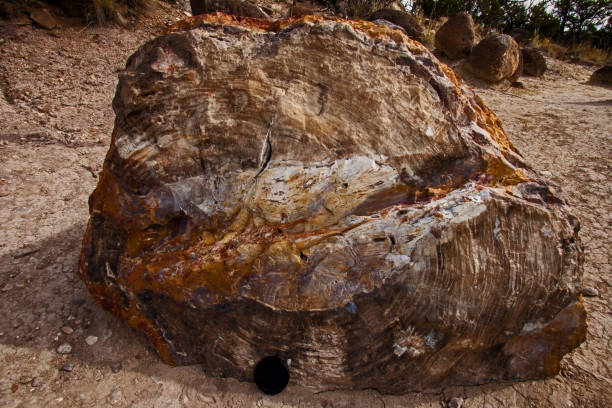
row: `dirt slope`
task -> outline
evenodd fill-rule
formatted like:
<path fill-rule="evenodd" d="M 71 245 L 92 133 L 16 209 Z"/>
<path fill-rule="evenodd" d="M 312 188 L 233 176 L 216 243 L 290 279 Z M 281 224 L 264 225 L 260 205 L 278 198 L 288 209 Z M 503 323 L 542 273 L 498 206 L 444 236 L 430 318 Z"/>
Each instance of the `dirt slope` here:
<path fill-rule="evenodd" d="M 142 22 L 137 32 L 118 28 L 68 27 L 49 32 L 28 25 L 0 23 L 0 282 L 0 376 L 0 407 L 97 407 L 101 406 L 136 407 L 332 407 L 439 407 L 451 397 L 464 398 L 464 407 L 603 407 L 612 405 L 612 369 L 609 356 L 612 322 L 609 303 L 612 283 L 610 251 L 612 219 L 612 89 L 585 83 L 593 69 L 548 59 L 551 69 L 543 79 L 523 78 L 526 89 L 492 87 L 467 77 L 489 106 L 500 116 L 513 142 L 537 171 L 549 172 L 552 179 L 561 185 L 583 224 L 581 235 L 586 247 L 585 283 L 600 294 L 594 297 L 584 297 L 589 316 L 588 342 L 565 358 L 561 375 L 544 381 L 453 388 L 437 394 L 409 394 L 401 396 L 384 396 L 373 391 L 351 392 L 328 392 L 314 395 L 302 388 L 292 386 L 276 397 L 264 397 L 252 384 L 206 377 L 199 366 L 172 368 L 161 363 L 144 337 L 95 306 L 75 273 L 80 241 L 88 218 L 87 199 L 95 185 L 110 139 L 114 116 L 110 106 L 118 75 L 127 57 L 143 42 L 181 14 L 169 9 Z M 58 354 L 56 348 L 66 342 L 73 348 L 69 354 Z M 98 338 L 92 346 L 84 340 L 90 335 Z"/>

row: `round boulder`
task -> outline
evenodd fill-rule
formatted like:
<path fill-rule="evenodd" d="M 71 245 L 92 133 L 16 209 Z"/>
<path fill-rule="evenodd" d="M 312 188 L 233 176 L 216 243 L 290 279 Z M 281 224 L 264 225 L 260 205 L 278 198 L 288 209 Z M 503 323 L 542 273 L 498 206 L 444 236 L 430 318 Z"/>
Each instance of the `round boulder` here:
<path fill-rule="evenodd" d="M 422 42 L 424 39 L 424 30 L 423 28 L 415 17 L 409 13 L 403 11 L 387 8 L 378 11 L 371 16 L 369 20 L 386 20 L 402 28 L 410 38 Z"/>
<path fill-rule="evenodd" d="M 530 44 L 533 39 L 533 33 L 527 29 L 519 28 L 514 28 L 505 33 L 510 35 L 517 43 L 524 46 Z"/>
<path fill-rule="evenodd" d="M 591 81 L 597 82 L 608 83 L 608 84 L 612 83 L 612 65 L 607 65 L 600 68 L 593 73 L 591 77 Z"/>
<path fill-rule="evenodd" d="M 202 364 L 208 374 L 250 380 L 258 363 L 270 357 L 288 370 L 290 382 L 316 390 L 368 388 L 391 393 L 502 380 L 538 378 L 558 373 L 561 357 L 585 339 L 586 325 L 581 299 L 582 248 L 577 233 L 579 224 L 555 188 L 528 167 L 507 137 L 499 120 L 467 85 L 427 49 L 398 30 L 361 21 L 307 17 L 272 22 L 217 14 L 190 17 L 139 48 L 128 60 L 114 96 L 115 128 L 99 182 L 90 199 L 90 219 L 83 242 L 79 272 L 97 303 L 147 335 L 163 360 L 170 364 Z"/>
<path fill-rule="evenodd" d="M 435 47 L 444 53 L 448 58 L 455 59 L 468 56 L 475 44 L 475 33 L 473 20 L 470 14 L 464 11 L 459 13 L 454 17 L 450 19 L 439 28 L 435 36 Z"/>
<path fill-rule="evenodd" d="M 542 53 L 538 50 L 534 48 L 524 48 L 521 50 L 523 61 L 523 72 L 529 75 L 540 77 L 544 74 L 547 69 L 547 65 L 546 60 Z"/>
<path fill-rule="evenodd" d="M 518 45 L 514 39 L 508 35 L 502 34 L 495 34 L 486 38 L 475 46 L 467 60 L 466 68 L 477 77 L 492 82 L 497 82 L 505 79 L 516 80 L 521 64 L 521 54 Z"/>

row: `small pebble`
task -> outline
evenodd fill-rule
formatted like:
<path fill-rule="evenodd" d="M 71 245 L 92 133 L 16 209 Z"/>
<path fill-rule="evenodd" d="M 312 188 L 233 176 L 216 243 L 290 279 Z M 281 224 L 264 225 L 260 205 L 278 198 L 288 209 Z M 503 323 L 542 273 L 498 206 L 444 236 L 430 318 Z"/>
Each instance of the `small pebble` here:
<path fill-rule="evenodd" d="M 63 326 L 61 329 L 61 330 L 63 333 L 68 335 L 73 333 L 74 330 L 71 327 L 67 326 Z"/>
<path fill-rule="evenodd" d="M 98 337 L 96 336 L 87 336 L 85 340 L 86 343 L 90 346 L 92 346 L 98 342 Z"/>
<path fill-rule="evenodd" d="M 34 387 L 38 387 L 42 385 L 42 379 L 39 377 L 34 377 L 31 382 L 31 386 Z"/>
<path fill-rule="evenodd" d="M 31 382 L 32 378 L 27 376 L 22 376 L 21 378 L 20 376 L 19 383 L 22 384 L 27 384 Z"/>
<path fill-rule="evenodd" d="M 69 354 L 72 350 L 72 346 L 68 343 L 63 343 L 57 347 L 56 351 L 60 354 Z"/>
<path fill-rule="evenodd" d="M 119 403 L 121 401 L 122 395 L 121 391 L 117 389 L 115 389 L 111 391 L 107 397 L 107 402 L 111 404 L 111 405 L 115 405 Z"/>
<path fill-rule="evenodd" d="M 70 372 L 72 372 L 74 368 L 74 363 L 70 362 L 67 362 L 61 367 L 61 371 Z"/>
<path fill-rule="evenodd" d="M 450 399 L 448 403 L 448 407 L 451 408 L 461 408 L 463 404 L 463 398 L 457 397 L 453 397 L 455 398 Z"/>
<path fill-rule="evenodd" d="M 114 373 L 118 373 L 122 368 L 122 363 L 120 362 L 115 362 L 111 364 L 111 371 Z"/>
<path fill-rule="evenodd" d="M 595 297 L 599 296 L 599 292 L 597 289 L 590 286 L 585 286 L 584 288 L 583 286 L 582 293 L 583 295 L 589 297 Z"/>

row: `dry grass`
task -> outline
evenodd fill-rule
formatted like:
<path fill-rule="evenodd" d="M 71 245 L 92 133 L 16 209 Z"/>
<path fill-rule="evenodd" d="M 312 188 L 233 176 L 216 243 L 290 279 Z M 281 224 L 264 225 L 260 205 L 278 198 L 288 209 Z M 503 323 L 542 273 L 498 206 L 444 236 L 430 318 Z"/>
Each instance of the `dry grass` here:
<path fill-rule="evenodd" d="M 537 48 L 546 52 L 553 57 L 557 59 L 563 58 L 567 55 L 568 48 L 555 43 L 549 38 L 536 35 L 532 41 L 532 45 Z"/>
<path fill-rule="evenodd" d="M 612 54 L 603 50 L 594 47 L 587 43 L 581 43 L 569 48 L 567 54 L 568 56 L 577 58 L 584 61 L 590 62 L 595 64 L 602 65 L 612 62 Z"/>
<path fill-rule="evenodd" d="M 594 47 L 587 43 L 580 43 L 568 48 L 560 45 L 552 41 L 550 38 L 542 37 L 536 35 L 532 42 L 533 46 L 547 52 L 554 58 L 561 59 L 570 57 L 595 64 L 602 65 L 612 62 L 612 53 Z"/>
<path fill-rule="evenodd" d="M 428 19 L 422 12 L 417 14 L 413 14 L 419 23 L 424 29 L 424 36 L 423 43 L 428 49 L 433 50 L 435 47 L 435 35 L 440 26 L 446 21 L 446 17 L 442 20 Z"/>

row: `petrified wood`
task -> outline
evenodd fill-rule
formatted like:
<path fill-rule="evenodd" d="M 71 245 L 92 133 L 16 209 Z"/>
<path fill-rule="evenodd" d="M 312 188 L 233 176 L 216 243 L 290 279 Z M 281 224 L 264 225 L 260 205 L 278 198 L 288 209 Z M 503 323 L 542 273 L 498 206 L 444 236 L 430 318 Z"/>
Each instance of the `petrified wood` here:
<path fill-rule="evenodd" d="M 98 304 L 147 334 L 163 360 L 170 364 L 202 364 L 210 374 L 250 380 L 256 362 L 267 356 L 279 356 L 288 364 L 292 382 L 317 389 L 368 388 L 394 393 L 454 384 L 474 384 L 497 380 L 538 378 L 558 373 L 560 358 L 585 339 L 585 316 L 580 297 L 582 254 L 577 222 L 556 190 L 525 164 L 504 133 L 500 122 L 466 84 L 422 46 L 399 31 L 365 22 L 308 18 L 271 22 L 217 14 L 192 17 L 174 26 L 169 33 L 144 44 L 129 60 L 120 78 L 113 106 L 117 116 L 111 144 L 97 188 L 90 198 L 91 217 L 83 243 L 79 272 Z"/>

